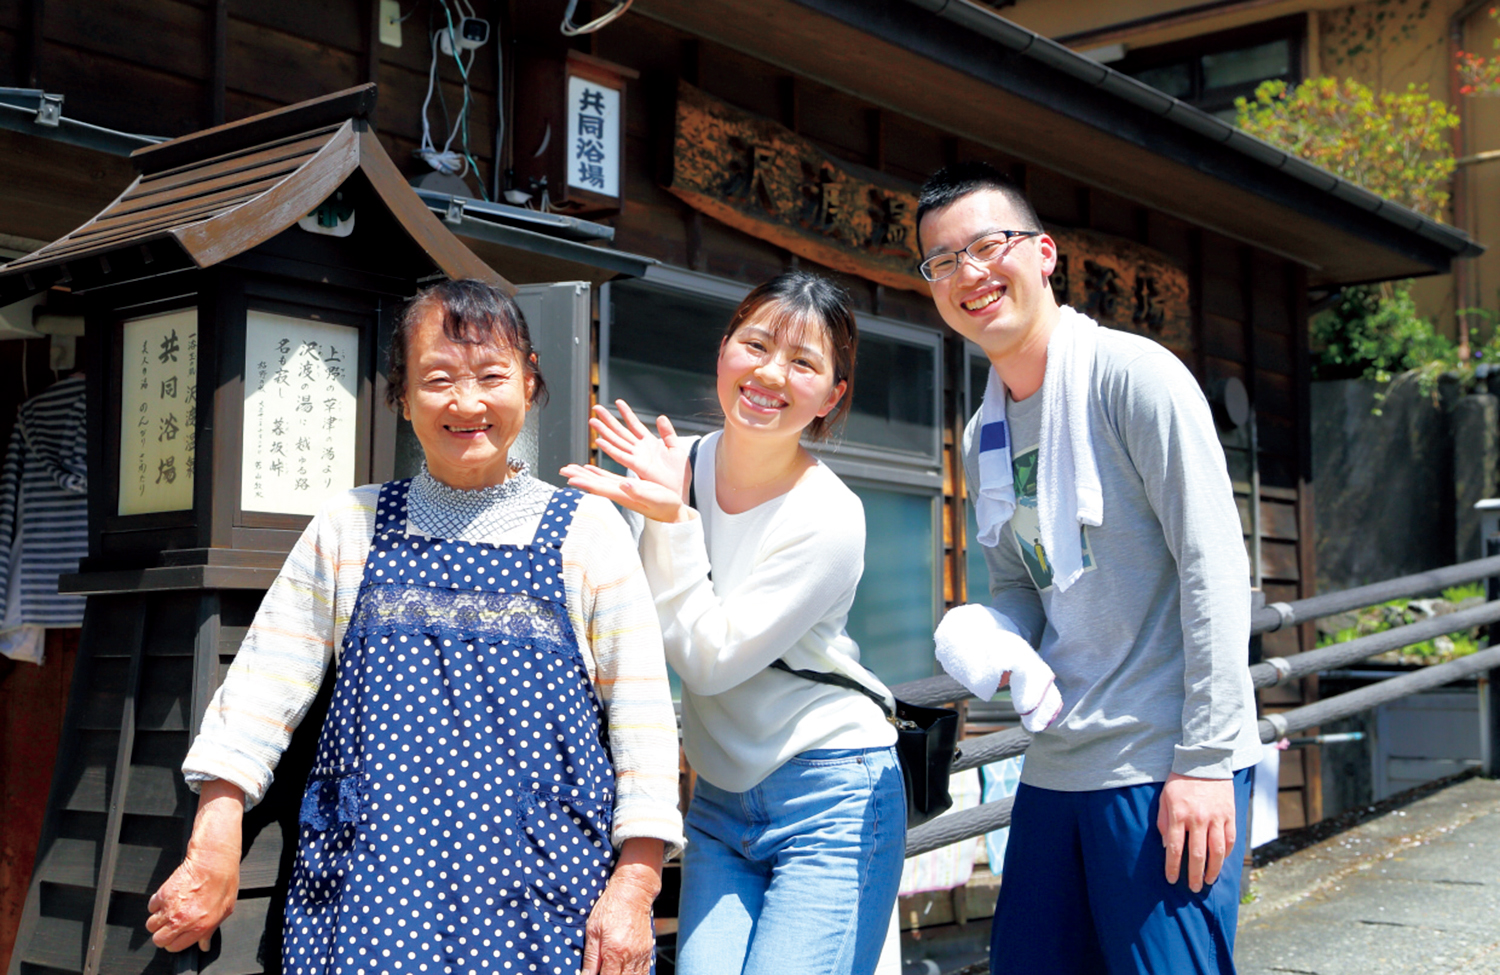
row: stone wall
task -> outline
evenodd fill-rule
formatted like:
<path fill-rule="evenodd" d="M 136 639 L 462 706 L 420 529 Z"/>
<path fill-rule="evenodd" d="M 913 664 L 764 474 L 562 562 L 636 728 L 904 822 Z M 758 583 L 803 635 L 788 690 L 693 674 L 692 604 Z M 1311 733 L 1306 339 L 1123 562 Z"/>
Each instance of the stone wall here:
<path fill-rule="evenodd" d="M 1479 557 L 1478 519 L 1473 510 L 1474 501 L 1495 496 L 1500 457 L 1497 398 L 1488 394 L 1460 395 L 1453 383 L 1443 383 L 1435 394 L 1425 392 L 1409 377 L 1386 385 L 1362 379 L 1312 383 L 1312 437 L 1316 522 L 1317 592 L 1335 591 Z"/>

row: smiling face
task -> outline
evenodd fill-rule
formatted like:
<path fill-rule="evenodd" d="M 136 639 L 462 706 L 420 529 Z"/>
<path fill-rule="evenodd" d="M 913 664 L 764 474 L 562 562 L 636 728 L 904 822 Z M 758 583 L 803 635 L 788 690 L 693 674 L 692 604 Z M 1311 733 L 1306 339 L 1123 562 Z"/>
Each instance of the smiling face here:
<path fill-rule="evenodd" d="M 434 304 L 408 336 L 406 354 L 406 392 L 402 401 L 403 415 L 412 423 L 431 475 L 444 483 L 457 488 L 470 489 L 502 483 L 509 474 L 508 453 L 523 427 L 535 387 L 518 356 L 509 346 L 455 342 L 444 333 L 442 309 Z"/>
<path fill-rule="evenodd" d="M 1045 353 L 1045 339 L 1056 319 L 1057 305 L 1047 279 L 1056 265 L 1056 245 L 1048 235 L 1012 239 L 993 261 L 982 265 L 963 255 L 957 272 L 929 285 L 939 313 L 956 332 L 976 343 L 996 364 L 1038 344 Z M 1001 192 L 983 188 L 922 216 L 920 237 L 924 247 L 924 258 L 943 252 L 960 252 L 974 241 L 1001 230 L 1033 230 Z"/>
<path fill-rule="evenodd" d="M 773 325 L 777 318 L 775 305 L 769 305 L 745 321 L 721 344 L 717 373 L 717 393 L 727 429 L 739 433 L 798 437 L 816 418 L 828 416 L 847 389 L 847 382 L 835 382 L 833 357 L 826 328 L 819 322 Z"/>

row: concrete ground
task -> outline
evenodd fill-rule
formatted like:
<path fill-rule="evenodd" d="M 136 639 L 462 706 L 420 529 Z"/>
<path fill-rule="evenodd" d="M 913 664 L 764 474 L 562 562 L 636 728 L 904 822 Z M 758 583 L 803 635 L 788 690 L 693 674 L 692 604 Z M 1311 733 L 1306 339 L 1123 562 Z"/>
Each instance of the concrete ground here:
<path fill-rule="evenodd" d="M 1500 781 L 1470 778 L 1254 871 L 1250 882 L 1254 900 L 1241 908 L 1236 960 L 1239 975 L 1398 975 L 1406 974 L 1500 975 L 1500 821 Z"/>

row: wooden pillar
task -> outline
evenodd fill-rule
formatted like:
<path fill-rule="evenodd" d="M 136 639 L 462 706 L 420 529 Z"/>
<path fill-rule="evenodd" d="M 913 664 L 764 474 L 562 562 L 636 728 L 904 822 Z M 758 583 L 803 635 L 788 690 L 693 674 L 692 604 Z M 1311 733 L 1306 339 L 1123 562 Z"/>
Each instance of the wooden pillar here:
<path fill-rule="evenodd" d="M 43 31 L 46 0 L 30 0 L 26 5 L 22 31 L 23 39 L 23 67 L 20 73 L 22 87 L 41 88 L 41 67 L 44 38 Z"/>
<path fill-rule="evenodd" d="M 227 56 L 228 0 L 212 0 L 207 12 L 210 19 L 209 28 L 209 71 L 206 127 L 218 126 L 226 121 L 225 95 L 227 84 Z"/>

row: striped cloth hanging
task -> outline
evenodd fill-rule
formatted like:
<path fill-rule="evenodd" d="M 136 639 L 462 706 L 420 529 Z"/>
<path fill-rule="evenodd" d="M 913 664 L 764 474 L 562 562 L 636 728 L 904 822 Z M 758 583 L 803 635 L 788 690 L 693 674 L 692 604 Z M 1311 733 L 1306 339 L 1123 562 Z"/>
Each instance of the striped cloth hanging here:
<path fill-rule="evenodd" d="M 58 575 L 77 571 L 79 559 L 88 553 L 86 452 L 87 448 L 85 378 L 77 374 L 61 381 L 22 405 L 0 474 L 0 554 L 0 591 L 4 596 L 4 630 L 25 625 L 47 627 L 80 627 L 86 599 L 58 593 Z"/>

